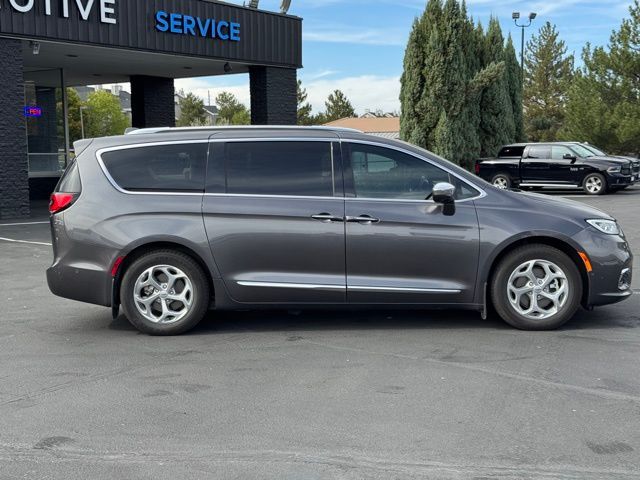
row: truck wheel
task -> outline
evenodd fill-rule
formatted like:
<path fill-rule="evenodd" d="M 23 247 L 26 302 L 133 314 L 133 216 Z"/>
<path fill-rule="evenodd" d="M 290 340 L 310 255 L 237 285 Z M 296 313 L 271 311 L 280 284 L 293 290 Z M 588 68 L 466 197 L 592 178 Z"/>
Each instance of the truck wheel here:
<path fill-rule="evenodd" d="M 607 183 L 605 178 L 602 174 L 596 173 L 591 173 L 584 178 L 583 184 L 583 188 L 586 193 L 590 195 L 601 195 L 607 192 Z"/>
<path fill-rule="evenodd" d="M 504 321 L 513 327 L 524 330 L 548 330 L 558 328 L 572 318 L 579 307 L 583 287 L 579 272 L 573 261 L 561 251 L 546 245 L 537 244 L 524 246 L 512 251 L 499 263 L 491 281 L 491 297 L 495 310 Z"/>
<path fill-rule="evenodd" d="M 210 299 L 209 286 L 206 276 L 196 261 L 186 254 L 172 250 L 156 250 L 148 253 L 135 260 L 127 269 L 124 275 L 121 288 L 121 299 L 124 312 L 131 324 L 142 332 L 152 335 L 178 335 L 196 326 L 204 317 L 208 309 Z"/>
<path fill-rule="evenodd" d="M 497 188 L 502 189 L 507 189 L 511 188 L 512 184 L 510 177 L 505 174 L 501 173 L 494 176 L 491 181 L 492 185 L 493 185 Z"/>

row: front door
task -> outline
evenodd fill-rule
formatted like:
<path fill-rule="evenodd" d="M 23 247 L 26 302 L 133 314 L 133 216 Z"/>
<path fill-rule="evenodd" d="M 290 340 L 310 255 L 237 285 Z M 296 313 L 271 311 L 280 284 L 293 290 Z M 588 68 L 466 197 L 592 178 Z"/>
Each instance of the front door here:
<path fill-rule="evenodd" d="M 264 139 L 254 141 L 240 140 L 211 143 L 207 189 L 203 205 L 204 221 L 212 253 L 227 289 L 233 299 L 242 303 L 344 303 L 346 298 L 345 275 L 344 207 L 342 172 L 334 154 L 337 144 L 330 139 L 275 141 Z"/>
<path fill-rule="evenodd" d="M 343 157 L 345 162 L 346 216 L 347 299 L 351 303 L 422 303 L 427 304 L 472 303 L 478 267 L 479 243 L 479 228 L 473 199 L 481 193 L 458 178 L 423 158 L 392 148 L 352 142 L 343 144 Z M 444 215 L 443 206 L 426 199 L 430 195 L 435 184 L 443 181 L 453 183 L 457 189 L 457 201 L 454 215 Z"/>

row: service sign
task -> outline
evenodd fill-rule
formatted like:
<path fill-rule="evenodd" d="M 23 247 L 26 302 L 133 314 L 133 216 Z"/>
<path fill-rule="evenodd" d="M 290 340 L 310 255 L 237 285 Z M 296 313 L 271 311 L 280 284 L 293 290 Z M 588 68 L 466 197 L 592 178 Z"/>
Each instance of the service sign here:
<path fill-rule="evenodd" d="M 37 118 L 42 116 L 42 108 L 37 106 L 25 106 L 24 109 L 24 116 L 32 118 L 33 117 Z"/>

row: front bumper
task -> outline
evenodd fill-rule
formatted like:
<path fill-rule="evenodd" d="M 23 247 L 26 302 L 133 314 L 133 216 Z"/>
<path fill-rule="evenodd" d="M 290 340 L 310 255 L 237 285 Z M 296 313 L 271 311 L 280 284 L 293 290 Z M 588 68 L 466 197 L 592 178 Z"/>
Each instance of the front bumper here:
<path fill-rule="evenodd" d="M 582 246 L 592 265 L 592 271 L 589 275 L 589 284 L 587 294 L 585 298 L 585 307 L 600 306 L 619 302 L 633 296 L 631 285 L 633 256 L 626 240 L 623 236 L 603 234 L 592 227 L 588 227 L 573 238 Z M 625 282 L 621 282 L 623 275 Z"/>
<path fill-rule="evenodd" d="M 607 182 L 609 187 L 620 187 L 629 186 L 635 184 L 638 179 L 635 175 L 612 174 L 608 174 Z"/>

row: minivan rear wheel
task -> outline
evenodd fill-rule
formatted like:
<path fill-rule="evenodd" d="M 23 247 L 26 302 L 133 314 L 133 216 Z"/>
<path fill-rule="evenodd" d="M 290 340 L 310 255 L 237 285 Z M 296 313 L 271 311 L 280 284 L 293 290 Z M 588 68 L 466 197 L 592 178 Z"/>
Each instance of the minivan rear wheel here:
<path fill-rule="evenodd" d="M 183 333 L 195 327 L 203 318 L 208 310 L 209 300 L 209 286 L 205 275 L 198 263 L 188 255 L 174 250 L 157 250 L 145 254 L 136 260 L 127 268 L 122 281 L 120 296 L 124 313 L 132 325 L 142 332 L 152 335 L 175 335 Z"/>
<path fill-rule="evenodd" d="M 495 310 L 504 321 L 516 328 L 524 330 L 551 330 L 559 327 L 572 318 L 579 307 L 582 294 L 582 281 L 576 265 L 566 254 L 555 248 L 545 245 L 528 245 L 513 250 L 500 261 L 491 282 L 491 296 Z"/>

